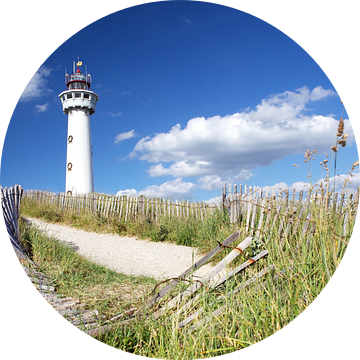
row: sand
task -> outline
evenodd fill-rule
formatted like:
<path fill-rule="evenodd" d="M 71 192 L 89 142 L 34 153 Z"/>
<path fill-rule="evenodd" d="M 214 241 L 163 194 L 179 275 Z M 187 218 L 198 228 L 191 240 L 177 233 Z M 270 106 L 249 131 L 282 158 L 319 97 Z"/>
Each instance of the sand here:
<path fill-rule="evenodd" d="M 167 243 L 160 243 L 147 240 L 141 240 L 134 237 L 126 237 L 113 234 L 101 234 L 92 232 L 88 232 L 67 226 L 47 223 L 38 219 L 30 218 L 26 219 L 32 223 L 40 230 L 46 232 L 48 235 L 68 244 L 72 247 L 80 254 L 92 261 L 117 272 L 129 275 L 144 276 L 152 277 L 159 280 L 177 277 L 202 255 L 194 248 Z M 202 276 L 211 269 L 211 265 L 205 265 L 197 271 L 197 275 Z"/>

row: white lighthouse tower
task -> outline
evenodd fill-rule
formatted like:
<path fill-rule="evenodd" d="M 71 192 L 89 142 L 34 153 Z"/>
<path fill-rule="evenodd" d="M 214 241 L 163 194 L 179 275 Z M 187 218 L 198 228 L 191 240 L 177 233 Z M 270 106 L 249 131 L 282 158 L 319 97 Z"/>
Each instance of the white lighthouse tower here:
<path fill-rule="evenodd" d="M 62 103 L 64 113 L 68 115 L 67 148 L 66 173 L 66 186 L 65 190 L 67 194 L 85 194 L 94 192 L 94 184 L 92 154 L 91 134 L 90 123 L 90 116 L 95 113 L 96 104 L 99 98 L 97 94 L 90 90 L 91 78 L 90 74 L 81 72 L 82 61 L 78 61 L 75 67 L 75 61 L 73 64 L 73 72 L 71 75 L 65 74 L 65 80 L 67 89 L 58 95 Z"/>

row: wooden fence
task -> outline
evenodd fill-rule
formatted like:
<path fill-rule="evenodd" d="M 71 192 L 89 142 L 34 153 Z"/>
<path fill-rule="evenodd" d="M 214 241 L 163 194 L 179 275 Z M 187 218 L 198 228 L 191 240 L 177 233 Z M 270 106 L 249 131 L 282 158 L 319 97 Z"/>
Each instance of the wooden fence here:
<path fill-rule="evenodd" d="M 238 266 L 231 269 L 231 271 L 227 271 L 229 264 L 238 257 L 244 254 L 244 250 L 251 245 L 254 237 L 247 237 L 243 240 L 235 247 L 230 246 L 233 242 L 239 238 L 240 231 L 236 231 L 212 250 L 201 258 L 194 264 L 182 273 L 179 277 L 163 281 L 157 285 L 153 292 L 154 294 L 146 302 L 142 308 L 138 309 L 135 308 L 130 312 L 124 315 L 122 320 L 85 331 L 89 335 L 96 337 L 117 328 L 129 326 L 129 322 L 134 321 L 140 317 L 150 315 L 154 319 L 158 319 L 167 314 L 172 313 L 173 318 L 178 319 L 179 315 L 188 312 L 183 320 L 177 324 L 178 329 L 186 326 L 190 332 L 202 327 L 213 318 L 226 311 L 225 307 L 220 307 L 213 313 L 202 318 L 201 315 L 204 309 L 198 306 L 193 310 L 195 303 L 201 304 L 205 301 L 199 301 L 204 294 L 204 289 L 207 293 L 217 288 L 228 280 L 244 270 L 253 264 L 259 263 L 268 255 L 269 251 L 265 250 L 261 252 L 252 258 L 248 258 Z M 254 283 L 257 280 L 274 270 L 274 265 L 266 266 L 263 261 L 265 268 L 228 293 L 218 296 L 218 299 L 234 294 Z M 196 272 L 205 264 L 225 249 L 230 247 L 233 250 L 228 254 L 205 274 L 201 277 L 196 276 Z M 161 300 L 180 283 L 187 283 L 187 287 L 164 302 Z M 156 290 L 158 286 L 165 283 L 169 283 L 160 290 Z M 259 285 L 264 289 L 268 285 L 266 281 Z M 186 325 L 193 324 L 190 328 Z"/>
<path fill-rule="evenodd" d="M 23 196 L 27 199 L 31 199 L 44 204 L 50 204 L 60 209 L 65 213 L 78 213 L 82 212 L 89 213 L 103 217 L 117 217 L 125 221 L 131 220 L 139 216 L 146 216 L 152 219 L 158 220 L 161 216 L 178 217 L 182 217 L 186 218 L 193 217 L 203 219 L 214 211 L 219 205 L 202 202 L 197 202 L 181 201 L 169 199 L 137 197 L 100 195 L 96 194 L 78 195 L 69 195 L 62 193 L 58 194 L 39 190 L 27 190 Z"/>
<path fill-rule="evenodd" d="M 218 209 L 227 209 L 231 223 L 236 223 L 240 221 L 245 224 L 246 234 L 258 236 L 263 225 L 267 231 L 272 231 L 276 228 L 281 229 L 289 220 L 298 222 L 298 226 L 308 226 L 316 221 L 314 215 L 315 209 L 321 207 L 327 211 L 331 209 L 334 215 L 342 216 L 344 220 L 344 234 L 350 214 L 356 213 L 359 200 L 359 190 L 355 193 L 327 193 L 323 190 L 315 191 L 309 190 L 289 193 L 287 189 L 276 194 L 274 191 L 270 194 L 262 188 L 253 188 L 246 186 L 233 186 L 233 190 L 225 185 L 222 191 L 222 197 L 217 204 L 213 203 L 181 201 L 168 199 L 121 196 L 115 196 L 92 194 L 78 196 L 74 195 L 59 194 L 37 190 L 29 190 L 24 193 L 24 198 L 33 200 L 43 204 L 49 204 L 56 207 L 65 213 L 75 214 L 83 212 L 90 213 L 102 217 L 114 217 L 126 222 L 142 217 L 146 217 L 156 221 L 165 216 L 171 217 L 194 218 L 203 220 Z"/>
<path fill-rule="evenodd" d="M 261 203 L 270 202 L 274 205 L 282 204 L 286 207 L 304 206 L 309 208 L 311 204 L 323 206 L 327 208 L 331 207 L 336 209 L 336 211 L 341 211 L 344 206 L 356 207 L 359 202 L 359 187 L 355 193 L 337 192 L 327 192 L 323 189 L 314 190 L 300 190 L 298 193 L 294 188 L 290 195 L 288 188 L 276 193 L 273 188 L 271 196 L 269 193 L 269 188 L 264 189 L 259 187 L 249 187 L 245 184 L 244 189 L 241 184 L 238 189 L 235 184 L 232 192 L 231 185 L 227 188 L 226 183 L 223 189 L 222 187 L 222 204 L 233 214 L 232 218 L 235 219 L 240 211 L 247 211 L 241 204 L 255 203 L 253 202 Z"/>
<path fill-rule="evenodd" d="M 0 186 L 1 201 L 1 205 L 6 228 L 12 245 L 18 258 L 22 260 L 28 260 L 28 255 L 23 247 L 20 242 L 20 237 L 18 220 L 19 214 L 20 202 L 24 191 L 21 186 L 15 185 L 14 187 L 8 188 L 4 188 Z"/>
<path fill-rule="evenodd" d="M 258 241 L 263 234 L 263 246 L 269 246 L 270 234 L 277 243 L 281 252 L 291 235 L 297 234 L 293 250 L 297 251 L 301 240 L 310 246 L 316 225 L 316 218 L 312 216 L 315 211 L 324 211 L 335 216 L 340 223 L 342 232 L 339 237 L 348 237 L 351 233 L 348 224 L 349 220 L 354 221 L 358 205 L 359 193 L 347 196 L 345 194 L 329 196 L 308 192 L 298 194 L 297 200 L 294 195 L 289 199 L 287 192 L 273 196 L 263 195 L 261 189 L 255 193 L 245 187 L 244 193 L 240 192 L 223 191 L 223 204 L 230 214 L 230 218 L 234 222 L 241 218 L 242 226 L 246 221 L 246 234 L 238 230 L 231 235 L 176 278 L 168 279 L 158 284 L 144 306 L 139 309 L 134 309 L 123 316 L 122 320 L 85 331 L 89 335 L 96 337 L 117 328 L 129 327 L 129 322 L 135 321 L 142 316 L 151 316 L 154 320 L 166 316 L 177 323 L 177 328 L 185 328 L 189 333 L 205 327 L 214 320 L 218 321 L 220 315 L 227 311 L 226 303 L 206 315 L 204 303 L 209 302 L 205 294 L 212 292 L 216 299 L 209 297 L 212 305 L 245 289 L 251 292 L 263 291 L 276 282 L 282 292 L 282 285 L 291 281 L 292 265 L 281 269 L 263 260 L 269 255 L 269 250 L 257 251 L 254 256 L 250 258 L 244 255 L 244 250 Z M 219 295 L 216 289 L 227 281 L 256 263 L 258 264 L 258 272 L 246 274 L 242 283 L 233 289 Z M 196 276 L 196 271 L 226 248 L 233 250 L 229 253 L 203 276 Z M 169 298 L 165 298 L 180 283 L 188 285 L 174 294 Z M 246 258 L 237 266 L 231 266 L 234 260 L 241 255 Z M 231 246 L 233 242 L 239 238 L 241 232 L 243 240 L 235 247 Z M 261 280 L 265 275 L 269 275 L 266 280 Z M 286 297 L 286 291 L 281 295 Z"/>
<path fill-rule="evenodd" d="M 241 184 L 238 190 L 236 184 L 231 192 L 231 185 L 227 190 L 226 183 L 222 191 L 222 205 L 229 211 L 230 222 L 235 223 L 240 219 L 246 223 L 246 234 L 258 236 L 264 220 L 266 232 L 274 230 L 276 222 L 280 220 L 279 229 L 279 233 L 288 221 L 295 221 L 297 224 L 295 231 L 300 223 L 304 223 L 304 231 L 311 222 L 315 228 L 316 219 L 314 216 L 315 211 L 321 208 L 326 212 L 330 211 L 336 216 L 343 218 L 343 234 L 345 235 L 350 216 L 356 214 L 359 202 L 359 187 L 356 193 L 336 192 L 332 192 L 326 193 L 323 188 L 316 191 L 307 190 L 296 193 L 295 188 L 291 195 L 287 189 L 277 194 L 273 191 L 271 195 L 266 191 L 261 188 L 252 188 L 245 185 L 243 192 Z M 350 217 L 355 221 L 355 216 Z"/>
<path fill-rule="evenodd" d="M 8 188 L 2 188 L 0 185 L 1 205 L 4 219 L 8 234 L 12 245 L 24 271 L 30 280 L 43 297 L 47 300 L 49 304 L 72 324 L 82 330 L 94 328 L 98 328 L 101 320 L 99 313 L 96 309 L 86 309 L 85 303 L 80 303 L 79 299 L 67 298 L 59 298 L 54 281 L 47 275 L 38 271 L 37 265 L 31 260 L 31 257 L 21 244 L 20 234 L 18 221 L 20 204 L 24 191 L 21 186 L 15 185 L 14 187 Z"/>
<path fill-rule="evenodd" d="M 202 316 L 203 311 L 200 288 L 211 291 L 256 262 L 261 266 L 262 270 L 253 275 L 237 287 L 224 295 L 219 295 L 218 300 L 250 286 L 267 274 L 272 275 L 269 279 L 257 285 L 255 289 L 265 289 L 268 285 L 268 281 L 276 281 L 284 276 L 291 268 L 277 270 L 281 272 L 273 276 L 274 265 L 268 265 L 263 259 L 269 254 L 268 250 L 258 251 L 251 259 L 244 255 L 244 250 L 255 243 L 263 235 L 265 236 L 263 244 L 268 245 L 269 234 L 274 235 L 281 250 L 290 234 L 299 234 L 300 239 L 305 239 L 309 247 L 316 225 L 316 219 L 312 214 L 320 209 L 339 218 L 343 231 L 336 236 L 343 237 L 350 236 L 349 221 L 355 221 L 359 198 L 359 190 L 354 194 L 342 194 L 318 192 L 300 192 L 297 197 L 294 191 L 291 197 L 286 191 L 276 195 L 263 194 L 262 189 L 241 188 L 234 187 L 234 192 L 227 191 L 225 186 L 223 190 L 222 207 L 228 210 L 232 222 L 240 221 L 246 229 L 243 239 L 234 249 L 230 245 L 240 237 L 240 230 L 236 231 L 211 251 L 200 259 L 177 278 L 169 279 L 168 285 L 157 291 L 142 308 L 129 310 L 120 322 L 109 320 L 104 324 L 96 311 L 84 310 L 74 312 L 74 305 L 81 307 L 77 299 L 59 299 L 51 280 L 46 275 L 39 273 L 30 266 L 25 268 L 32 282 L 52 305 L 57 310 L 74 324 L 93 337 L 119 327 L 128 326 L 129 321 L 135 321 L 138 316 L 143 316 L 150 313 L 156 320 L 170 312 L 176 315 L 184 313 L 183 319 L 178 324 L 179 328 L 186 327 L 191 332 L 206 324 L 226 311 L 225 307 L 221 306 L 208 315 Z M 26 198 L 60 207 L 64 211 L 86 211 L 95 213 L 101 216 L 124 216 L 125 221 L 132 216 L 147 215 L 157 218 L 163 215 L 188 217 L 198 216 L 203 218 L 217 208 L 202 203 L 176 202 L 167 200 L 155 199 L 119 197 L 100 195 L 70 196 L 39 191 L 28 191 L 24 194 Z M 10 239 L 18 256 L 22 259 L 27 259 L 20 243 L 18 221 L 20 200 L 24 192 L 20 186 L 8 189 L 0 188 L 3 214 Z M 197 270 L 224 249 L 229 247 L 233 250 L 219 262 L 206 274 L 199 278 L 195 276 Z M 184 282 L 188 284 L 187 288 L 170 299 L 163 301 L 166 294 L 177 285 Z M 242 254 L 247 259 L 239 265 L 224 272 L 225 267 Z M 197 302 L 195 310 L 187 312 Z M 194 204 L 205 205 L 197 208 Z"/>

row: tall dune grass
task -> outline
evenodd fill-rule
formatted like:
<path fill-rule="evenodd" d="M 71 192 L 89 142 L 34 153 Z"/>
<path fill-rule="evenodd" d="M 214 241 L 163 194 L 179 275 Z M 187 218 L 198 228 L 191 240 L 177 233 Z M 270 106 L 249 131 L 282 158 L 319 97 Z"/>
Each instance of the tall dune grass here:
<path fill-rule="evenodd" d="M 183 302 L 156 320 L 151 312 L 146 316 L 138 316 L 110 331 L 99 336 L 99 340 L 111 346 L 142 356 L 169 359 L 189 359 L 213 357 L 245 348 L 270 336 L 281 329 L 302 313 L 317 297 L 332 277 L 344 255 L 352 233 L 358 204 L 346 202 L 341 212 L 325 204 L 313 201 L 310 205 L 315 227 L 302 234 L 304 219 L 300 219 L 298 231 L 291 231 L 284 237 L 279 236 L 277 229 L 270 231 L 270 227 L 263 229 L 244 254 L 239 256 L 238 262 L 245 261 L 247 256 L 251 256 L 267 249 L 269 254 L 217 288 L 210 290 L 205 286 L 200 289 L 190 306 L 185 307 Z M 157 241 L 166 241 L 178 244 L 197 247 L 203 252 L 209 251 L 234 231 L 239 229 L 241 238 L 246 237 L 246 225 L 244 219 L 231 224 L 226 210 L 220 209 L 202 220 L 194 218 L 161 217 L 157 221 L 144 217 L 125 222 L 113 217 L 104 218 L 94 215 L 79 213 L 70 215 L 62 213 L 60 209 L 25 198 L 21 206 L 21 215 L 43 218 L 48 221 L 69 225 L 87 230 L 132 235 Z M 33 230 L 23 232 L 23 243 L 33 251 L 35 260 L 39 261 L 44 271 L 53 274 L 57 267 L 56 277 L 60 284 L 65 281 L 69 267 L 76 268 L 81 263 L 76 252 L 69 256 L 72 260 L 62 261 L 65 250 L 59 250 L 57 242 L 43 238 Z M 346 146 L 346 135 L 340 121 L 330 164 L 327 153 L 319 165 L 326 178 L 320 185 L 331 192 L 330 175 L 336 164 L 339 148 Z M 128 280 L 95 268 L 87 263 L 78 270 L 81 279 L 71 278 L 75 283 L 95 278 L 102 287 L 109 280 L 120 283 Z M 235 294 L 231 292 L 267 266 L 274 268 L 269 273 Z M 311 180 L 316 151 L 306 151 L 305 155 L 311 186 L 315 186 Z M 354 169 L 360 163 L 356 161 L 349 172 L 349 177 L 344 184 L 344 191 L 351 180 Z M 183 320 L 194 314 L 199 314 L 195 319 L 184 326 L 179 326 Z M 176 294 L 185 288 L 188 284 L 180 284 L 171 294 Z M 230 250 L 226 249 L 213 261 L 218 261 Z M 115 312 L 123 310 L 115 307 L 109 307 Z M 169 296 L 157 305 L 164 305 Z M 273 224 L 274 216 L 274 211 L 269 224 Z M 95 306 L 102 307 L 101 302 Z M 343 221 L 346 213 L 347 221 Z M 290 221 L 289 215 L 285 220 Z"/>

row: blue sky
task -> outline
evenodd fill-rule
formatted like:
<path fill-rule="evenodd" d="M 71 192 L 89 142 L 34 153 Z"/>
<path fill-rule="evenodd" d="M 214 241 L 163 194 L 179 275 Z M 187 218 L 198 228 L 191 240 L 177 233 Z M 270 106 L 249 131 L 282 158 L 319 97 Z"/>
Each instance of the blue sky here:
<path fill-rule="evenodd" d="M 43 189 L 62 193 L 65 187 L 66 134 L 67 116 L 62 111 L 58 94 L 65 89 L 64 76 L 66 70 L 71 71 L 73 61 L 79 58 L 87 67 L 93 78 L 92 88 L 99 96 L 96 112 L 91 118 L 95 187 L 95 191 L 111 194 L 142 194 L 180 199 L 207 200 L 219 196 L 224 182 L 255 186 L 294 187 L 299 190 L 308 181 L 304 153 L 308 149 L 317 151 L 312 172 L 314 182 L 322 178 L 319 164 L 334 143 L 337 125 L 343 110 L 340 98 L 330 80 L 316 63 L 301 47 L 280 31 L 259 19 L 241 11 L 215 4 L 196 2 L 173 1 L 147 4 L 122 10 L 92 23 L 65 42 L 43 62 L 25 90 L 14 111 L 5 140 L 1 165 L 1 186 L 11 186 L 17 182 L 27 189 Z M 349 134 L 347 145 L 339 154 L 338 174 L 346 174 L 358 157 L 354 136 L 345 111 L 345 132 Z M 14 156 L 23 159 L 20 167 L 14 167 L 11 162 Z M 353 185 L 360 185 L 358 174 L 353 180 Z"/>

